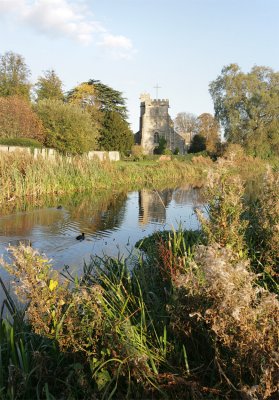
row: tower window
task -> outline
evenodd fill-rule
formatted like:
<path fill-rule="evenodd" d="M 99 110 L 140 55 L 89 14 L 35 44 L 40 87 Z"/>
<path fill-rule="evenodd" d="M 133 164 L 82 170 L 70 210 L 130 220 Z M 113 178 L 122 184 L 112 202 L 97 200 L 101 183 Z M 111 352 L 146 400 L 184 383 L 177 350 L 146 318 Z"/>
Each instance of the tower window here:
<path fill-rule="evenodd" d="M 159 144 L 159 134 L 160 133 L 156 132 L 154 134 L 154 144 Z"/>

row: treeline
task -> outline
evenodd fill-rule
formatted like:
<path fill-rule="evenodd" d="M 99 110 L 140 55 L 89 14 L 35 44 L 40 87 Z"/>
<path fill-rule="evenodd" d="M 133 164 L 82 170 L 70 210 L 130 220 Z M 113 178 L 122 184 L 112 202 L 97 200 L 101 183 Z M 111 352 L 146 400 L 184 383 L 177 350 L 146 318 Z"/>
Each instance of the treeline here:
<path fill-rule="evenodd" d="M 22 145 L 23 138 L 28 145 L 39 145 L 54 148 L 65 154 L 80 154 L 92 150 L 117 150 L 124 152 L 130 150 L 134 142 L 133 134 L 127 121 L 127 109 L 125 99 L 122 93 L 96 80 L 91 79 L 78 85 L 67 93 L 63 93 L 63 83 L 54 70 L 45 71 L 38 79 L 34 86 L 30 82 L 30 71 L 21 55 L 10 52 L 0 55 L 0 143 L 5 144 L 14 143 L 17 138 Z"/>
<path fill-rule="evenodd" d="M 220 130 L 222 129 L 226 142 L 240 145 L 249 155 L 265 158 L 279 156 L 279 73 L 274 71 L 270 68 L 262 66 L 254 66 L 249 73 L 243 73 L 237 64 L 231 64 L 223 68 L 220 75 L 208 87 L 214 104 L 215 114 L 214 118 L 211 114 L 204 113 L 197 117 L 193 114 L 183 112 L 178 114 L 175 119 L 175 129 L 190 143 L 189 152 L 207 151 L 214 154 L 220 155 L 225 147 L 220 145 Z"/>
<path fill-rule="evenodd" d="M 81 154 L 90 150 L 118 150 L 123 153 L 131 151 L 134 141 L 134 137 L 127 121 L 127 105 L 122 93 L 97 80 L 91 79 L 76 86 L 68 92 L 63 93 L 63 83 L 54 70 L 46 70 L 33 86 L 30 82 L 30 71 L 21 55 L 10 52 L 0 55 L 0 143 L 5 144 L 14 143 L 15 139 L 24 139 L 28 145 L 41 145 L 54 148 L 64 153 Z M 210 155 L 221 156 L 223 149 L 220 139 L 222 129 L 227 143 L 239 144 L 249 155 L 265 158 L 279 156 L 279 73 L 265 66 L 254 66 L 249 73 L 243 73 L 236 63 L 223 67 L 220 75 L 208 87 L 214 103 L 215 116 L 205 112 L 199 116 L 183 112 L 177 115 L 174 122 L 174 128 L 189 145 L 187 150 L 194 153 L 206 150 Z M 166 145 L 162 140 L 158 148 L 159 153 L 167 152 Z"/>

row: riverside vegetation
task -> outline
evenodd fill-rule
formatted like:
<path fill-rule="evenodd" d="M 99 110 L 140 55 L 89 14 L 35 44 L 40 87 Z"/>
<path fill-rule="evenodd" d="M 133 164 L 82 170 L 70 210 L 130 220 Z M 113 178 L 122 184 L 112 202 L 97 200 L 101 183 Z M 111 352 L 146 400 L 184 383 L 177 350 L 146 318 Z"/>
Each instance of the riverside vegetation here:
<path fill-rule="evenodd" d="M 7 297 L 2 307 L 0 334 L 0 399 L 169 399 L 277 399 L 279 391 L 279 362 L 278 339 L 279 314 L 278 287 L 279 235 L 278 172 L 261 161 L 233 153 L 215 163 L 201 156 L 187 163 L 175 161 L 164 164 L 154 163 L 100 164 L 77 159 L 72 163 L 61 161 L 47 169 L 43 161 L 27 160 L 23 157 L 9 162 L 15 163 L 12 170 L 2 165 L 2 182 L 13 182 L 13 192 L 7 185 L 1 194 L 3 203 L 20 193 L 37 198 L 43 192 L 58 193 L 66 188 L 70 191 L 76 186 L 95 190 L 105 183 L 113 188 L 115 184 L 154 185 L 176 177 L 178 173 L 194 183 L 194 178 L 203 179 L 207 198 L 206 212 L 196 209 L 201 225 L 200 231 L 178 231 L 158 233 L 137 243 L 142 255 L 115 259 L 109 257 L 95 258 L 86 266 L 82 277 L 73 277 L 67 267 L 61 275 L 51 267 L 51 262 L 30 247 L 10 247 L 12 263 L 2 260 L 2 265 L 15 277 L 17 294 L 25 306 L 18 308 L 2 283 Z M 263 183 L 252 197 L 249 192 L 251 177 Z"/>
<path fill-rule="evenodd" d="M 59 195 L 79 191 L 98 191 L 105 188 L 109 189 L 146 187 L 164 187 L 171 183 L 177 185 L 186 179 L 190 183 L 198 182 L 202 183 L 206 176 L 205 166 L 201 163 L 197 164 L 181 162 L 175 159 L 171 162 L 157 162 L 153 160 L 137 162 L 117 162 L 117 163 L 93 161 L 82 157 L 62 157 L 51 162 L 42 158 L 36 159 L 31 155 L 20 153 L 0 153 L 0 181 L 1 185 L 0 206 L 18 199 L 22 200 L 27 197 L 35 202 L 43 195 Z M 207 162 L 211 163 L 209 157 Z"/>

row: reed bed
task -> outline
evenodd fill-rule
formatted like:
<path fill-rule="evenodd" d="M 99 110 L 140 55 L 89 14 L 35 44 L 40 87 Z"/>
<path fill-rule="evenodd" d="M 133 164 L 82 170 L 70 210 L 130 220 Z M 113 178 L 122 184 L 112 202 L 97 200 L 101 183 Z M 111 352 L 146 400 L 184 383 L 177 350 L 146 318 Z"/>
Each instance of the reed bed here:
<path fill-rule="evenodd" d="M 93 191 L 108 188 L 114 189 L 128 187 L 133 188 L 145 186 L 148 187 L 163 187 L 167 185 L 176 185 L 186 180 L 190 182 L 203 182 L 206 176 L 206 171 L 200 166 L 174 161 L 162 163 L 157 162 L 141 163 L 124 162 L 116 163 L 94 161 L 79 157 L 72 158 L 60 157 L 55 160 L 49 161 L 41 158 L 35 159 L 30 155 L 18 152 L 10 154 L 4 153 L 0 153 L 0 181 L 1 185 L 0 204 L 14 200 L 18 198 L 24 198 L 28 197 L 35 200 L 46 194 L 53 194 L 57 195 L 65 193 L 70 193 L 80 191 Z"/>

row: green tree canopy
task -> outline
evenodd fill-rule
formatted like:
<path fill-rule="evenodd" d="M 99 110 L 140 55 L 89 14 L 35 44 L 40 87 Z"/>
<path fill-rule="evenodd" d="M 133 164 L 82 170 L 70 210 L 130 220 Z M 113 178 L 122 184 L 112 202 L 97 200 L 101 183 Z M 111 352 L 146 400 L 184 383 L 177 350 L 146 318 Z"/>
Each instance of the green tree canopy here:
<path fill-rule="evenodd" d="M 79 97 L 82 92 L 84 92 L 83 103 L 93 105 L 103 112 L 115 112 L 119 113 L 121 117 L 125 120 L 127 119 L 127 108 L 125 103 L 126 101 L 121 92 L 111 88 L 111 87 L 102 83 L 98 80 L 89 80 L 88 82 L 84 82 L 73 89 L 68 93 L 68 101 Z"/>
<path fill-rule="evenodd" d="M 251 154 L 266 157 L 279 153 L 279 73 L 274 71 L 270 68 L 259 66 L 253 67 L 249 73 L 243 73 L 237 64 L 232 64 L 223 68 L 221 74 L 215 81 L 211 82 L 209 91 L 213 99 L 216 117 L 224 129 L 225 138 L 230 142 L 239 144 L 248 150 Z"/>
<path fill-rule="evenodd" d="M 42 122 L 33 110 L 30 104 L 27 100 L 20 96 L 9 96 L 7 97 L 0 97 L 0 137 L 12 139 L 17 138 L 24 138 L 35 139 L 43 143 L 45 135 Z"/>
<path fill-rule="evenodd" d="M 134 137 L 131 131 L 127 122 L 122 118 L 120 114 L 114 111 L 108 111 L 104 113 L 103 125 L 100 132 L 99 142 L 99 146 L 101 150 L 111 151 L 116 150 L 116 151 L 125 152 L 130 151 L 134 143 Z"/>
<path fill-rule="evenodd" d="M 52 99 L 63 100 L 64 97 L 62 89 L 62 82 L 55 72 L 54 70 L 48 70 L 44 72 L 44 75 L 39 77 L 37 82 L 35 85 L 35 92 L 37 97 L 36 100 L 39 101 L 45 99 Z"/>
<path fill-rule="evenodd" d="M 46 99 L 38 102 L 36 106 L 36 110 L 43 123 L 46 130 L 46 137 L 45 144 L 49 147 L 55 148 L 63 153 L 80 154 L 92 150 L 96 150 L 98 133 L 92 123 L 91 115 L 87 111 L 76 105 L 62 102 L 61 100 Z"/>
<path fill-rule="evenodd" d="M 21 55 L 14 53 L 10 51 L 0 56 L 0 96 L 10 96 L 17 95 L 22 96 L 29 99 L 30 95 L 30 91 L 31 85 L 29 81 L 30 71 L 26 64 L 24 59 Z"/>

